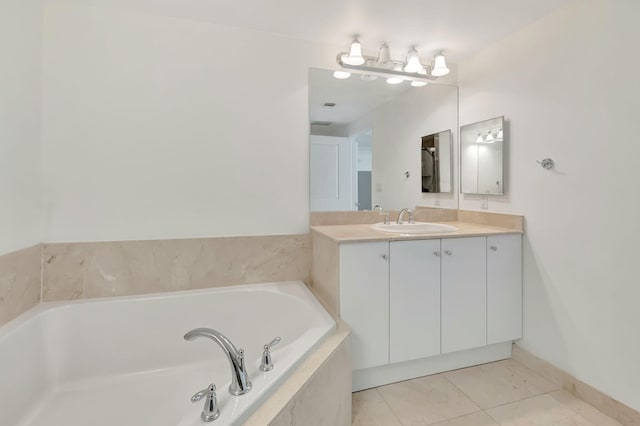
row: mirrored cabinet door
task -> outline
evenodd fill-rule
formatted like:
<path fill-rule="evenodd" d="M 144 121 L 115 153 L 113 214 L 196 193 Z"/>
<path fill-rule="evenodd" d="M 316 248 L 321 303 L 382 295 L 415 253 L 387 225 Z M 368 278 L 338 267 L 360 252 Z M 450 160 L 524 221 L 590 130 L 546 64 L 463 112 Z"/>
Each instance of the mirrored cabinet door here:
<path fill-rule="evenodd" d="M 504 194 L 504 156 L 505 146 L 504 117 L 500 117 L 462 126 L 460 130 L 460 164 L 461 192 L 465 194 L 500 195 Z"/>

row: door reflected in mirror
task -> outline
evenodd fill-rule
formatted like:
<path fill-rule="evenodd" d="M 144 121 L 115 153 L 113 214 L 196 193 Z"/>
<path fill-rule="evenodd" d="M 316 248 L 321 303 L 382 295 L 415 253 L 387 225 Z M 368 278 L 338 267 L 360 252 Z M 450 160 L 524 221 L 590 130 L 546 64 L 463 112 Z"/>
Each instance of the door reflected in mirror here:
<path fill-rule="evenodd" d="M 452 191 L 452 141 L 451 129 L 437 133 L 422 137 L 421 144 L 421 163 L 422 193 L 448 193 Z"/>
<path fill-rule="evenodd" d="M 461 173 L 461 192 L 465 194 L 498 195 L 504 195 L 504 149 L 505 145 L 504 118 L 498 117 L 493 119 L 462 126 L 460 130 L 461 140 L 460 163 Z"/>
<path fill-rule="evenodd" d="M 456 132 L 449 130 L 458 128 L 458 95 L 456 86 L 430 84 L 424 87 L 412 87 L 408 81 L 398 84 L 388 84 L 385 78 L 352 74 L 348 79 L 335 79 L 331 70 L 311 69 L 309 90 L 310 134 L 310 207 L 312 212 L 327 211 L 372 210 L 376 204 L 386 210 L 397 210 L 419 206 L 457 208 L 457 196 L 454 192 L 454 158 Z"/>

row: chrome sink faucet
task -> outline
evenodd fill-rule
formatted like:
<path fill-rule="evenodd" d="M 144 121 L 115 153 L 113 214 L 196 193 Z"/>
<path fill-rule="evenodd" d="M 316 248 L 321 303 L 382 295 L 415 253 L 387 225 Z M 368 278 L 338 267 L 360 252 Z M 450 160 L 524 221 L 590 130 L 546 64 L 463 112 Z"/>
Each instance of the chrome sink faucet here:
<path fill-rule="evenodd" d="M 414 210 L 407 208 L 403 208 L 399 213 L 397 221 L 397 224 L 401 225 L 403 223 L 402 219 L 405 212 L 409 214 L 409 219 L 408 223 L 411 224 L 415 223 L 414 220 Z"/>
<path fill-rule="evenodd" d="M 207 328 L 197 328 L 184 335 L 184 339 L 190 341 L 200 337 L 210 338 L 222 348 L 229 361 L 231 369 L 231 383 L 229 387 L 230 394 L 237 396 L 247 394 L 251 389 L 252 385 L 247 372 L 244 359 L 244 352 L 242 349 L 238 350 L 228 338 L 219 332 L 215 330 Z"/>

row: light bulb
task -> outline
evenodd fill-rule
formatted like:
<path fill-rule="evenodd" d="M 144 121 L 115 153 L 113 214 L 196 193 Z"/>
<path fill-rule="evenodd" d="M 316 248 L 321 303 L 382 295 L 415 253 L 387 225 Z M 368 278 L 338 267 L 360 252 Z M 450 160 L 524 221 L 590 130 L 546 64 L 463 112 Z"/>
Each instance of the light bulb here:
<path fill-rule="evenodd" d="M 415 73 L 420 71 L 423 67 L 419 59 L 418 53 L 415 47 L 411 47 L 407 55 L 406 64 L 404 68 L 404 72 Z"/>
<path fill-rule="evenodd" d="M 484 140 L 481 134 L 479 133 L 478 132 L 478 136 L 475 142 L 478 143 L 484 143 Z"/>
<path fill-rule="evenodd" d="M 333 76 L 337 79 L 345 79 L 350 77 L 351 75 L 351 73 L 344 71 L 335 71 L 333 74 Z"/>
<path fill-rule="evenodd" d="M 364 64 L 365 60 L 362 54 L 361 45 L 356 36 L 351 45 L 349 54 L 347 56 L 343 56 L 343 60 L 346 64 L 355 66 Z"/>
<path fill-rule="evenodd" d="M 493 135 L 490 130 L 490 132 L 487 135 L 485 141 L 488 143 L 494 143 L 495 140 Z"/>
<path fill-rule="evenodd" d="M 422 87 L 427 85 L 429 83 L 425 81 L 412 81 L 411 86 L 416 87 Z M 426 71 L 423 66 L 418 72 L 418 74 L 425 75 L 427 75 L 427 71 Z"/>
<path fill-rule="evenodd" d="M 444 55 L 440 52 L 435 57 L 434 62 L 434 66 L 431 72 L 432 75 L 438 77 L 443 76 L 448 74 L 450 70 L 448 69 Z"/>
<path fill-rule="evenodd" d="M 395 77 L 391 77 L 387 78 L 386 82 L 389 84 L 394 85 L 402 83 L 404 81 L 402 78 L 393 76 Z M 396 64 L 392 67 L 394 71 L 402 71 L 402 65 L 400 64 Z"/>
<path fill-rule="evenodd" d="M 385 42 L 379 49 L 378 56 L 376 64 L 378 67 L 387 68 L 388 68 L 394 65 L 390 58 L 390 51 L 389 47 Z"/>
<path fill-rule="evenodd" d="M 503 129 L 500 129 L 497 135 L 497 139 L 503 139 Z"/>

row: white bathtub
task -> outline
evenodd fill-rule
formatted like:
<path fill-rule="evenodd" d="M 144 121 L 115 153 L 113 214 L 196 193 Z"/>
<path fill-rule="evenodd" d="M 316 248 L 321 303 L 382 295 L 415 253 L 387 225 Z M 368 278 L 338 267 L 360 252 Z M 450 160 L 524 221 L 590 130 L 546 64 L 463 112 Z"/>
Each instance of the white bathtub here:
<path fill-rule="evenodd" d="M 252 413 L 322 339 L 335 330 L 335 323 L 302 282 L 284 282 L 165 294 L 42 304 L 0 328 L 0 425 L 41 426 L 83 426 L 204 425 L 200 418 L 202 403 L 190 403 L 191 395 L 215 382 L 221 414 L 212 426 L 240 424 Z M 210 339 L 199 339 L 189 342 L 182 339 L 185 332 L 198 327 L 214 328 L 224 334 L 239 348 L 244 349 L 253 388 L 247 395 L 233 397 L 227 391 L 231 378 L 229 362 L 220 347 Z M 274 370 L 265 374 L 258 370 L 263 345 L 278 335 L 283 341 L 273 348 Z"/>

